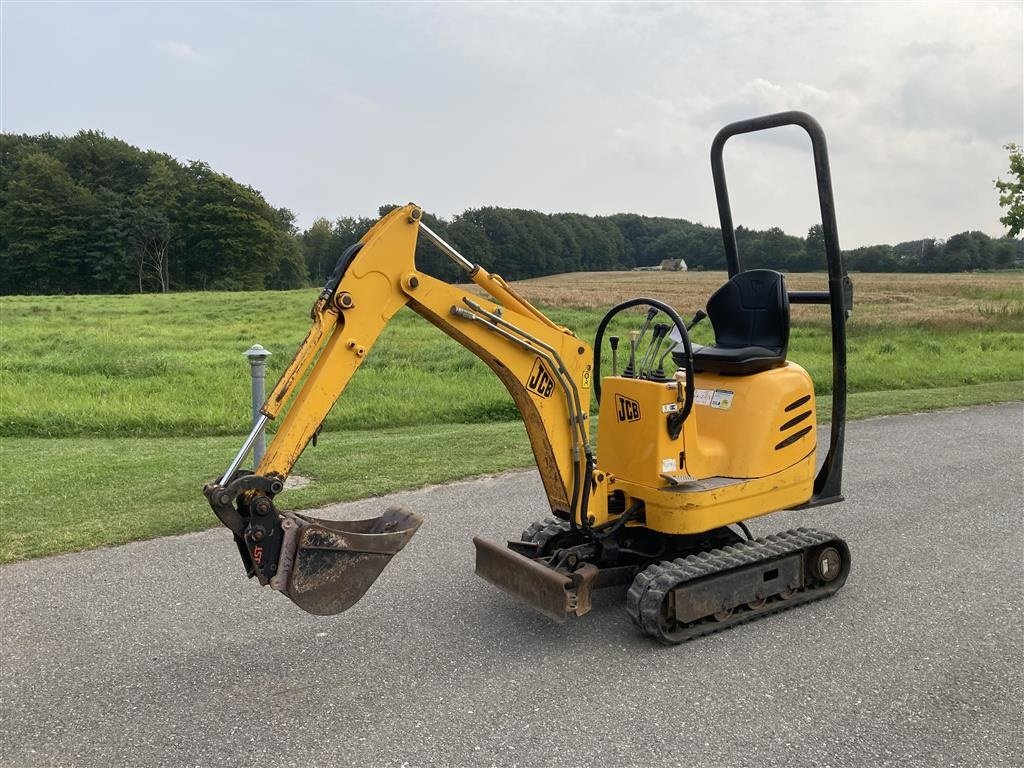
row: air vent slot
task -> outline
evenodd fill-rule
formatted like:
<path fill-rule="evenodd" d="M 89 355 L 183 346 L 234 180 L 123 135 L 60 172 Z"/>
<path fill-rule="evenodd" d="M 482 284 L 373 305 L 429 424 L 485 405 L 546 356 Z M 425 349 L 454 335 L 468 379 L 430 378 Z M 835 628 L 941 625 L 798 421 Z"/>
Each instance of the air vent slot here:
<path fill-rule="evenodd" d="M 795 443 L 800 439 L 809 433 L 813 428 L 809 425 L 794 433 L 780 442 L 775 446 L 775 450 L 780 450 Z"/>
<path fill-rule="evenodd" d="M 795 410 L 809 401 L 811 397 L 810 395 L 805 395 L 786 406 L 784 410 L 788 412 Z"/>
<path fill-rule="evenodd" d="M 785 431 L 805 420 L 811 416 L 811 411 L 808 410 L 800 414 L 783 424 L 779 429 L 780 432 Z"/>

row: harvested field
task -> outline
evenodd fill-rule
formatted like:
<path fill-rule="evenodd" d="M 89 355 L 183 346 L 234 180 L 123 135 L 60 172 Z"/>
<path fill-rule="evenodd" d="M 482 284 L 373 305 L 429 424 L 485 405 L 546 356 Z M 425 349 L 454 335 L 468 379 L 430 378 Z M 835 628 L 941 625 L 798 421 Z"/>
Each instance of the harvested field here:
<path fill-rule="evenodd" d="M 1001 272 L 965 274 L 899 274 L 851 273 L 855 291 L 855 310 L 850 322 L 859 325 L 924 325 L 935 328 L 1024 329 L 1024 272 Z M 708 296 L 728 279 L 726 272 L 637 272 L 569 273 L 515 282 L 514 287 L 530 301 L 544 306 L 584 308 L 604 308 L 617 301 L 636 296 L 648 296 L 665 301 L 686 315 L 704 305 Z M 787 285 L 794 290 L 827 290 L 825 273 L 794 273 L 787 276 Z M 817 306 L 794 306 L 793 318 L 801 322 L 827 322 L 827 315 Z"/>

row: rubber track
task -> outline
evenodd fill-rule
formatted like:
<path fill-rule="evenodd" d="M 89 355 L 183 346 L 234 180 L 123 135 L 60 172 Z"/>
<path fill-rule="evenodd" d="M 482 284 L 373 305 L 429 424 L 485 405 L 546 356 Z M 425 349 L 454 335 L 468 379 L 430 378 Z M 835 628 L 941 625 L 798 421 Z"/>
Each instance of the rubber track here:
<path fill-rule="evenodd" d="M 553 517 L 549 517 L 542 520 L 531 523 L 521 534 L 521 541 L 526 542 L 532 542 L 539 533 L 547 528 L 556 526 L 561 527 L 563 524 L 567 527 L 563 530 L 568 530 L 568 523 Z"/>
<path fill-rule="evenodd" d="M 626 609 L 633 622 L 645 633 L 666 644 L 673 645 L 831 595 L 843 585 L 849 569 L 849 553 L 845 543 L 833 535 L 813 529 L 799 528 L 770 536 L 651 565 L 636 576 L 627 594 Z M 763 608 L 748 610 L 738 609 L 730 618 L 720 622 L 697 622 L 670 633 L 661 626 L 660 611 L 668 592 L 689 581 L 697 580 L 793 554 L 825 544 L 834 544 L 843 553 L 844 571 L 835 581 L 802 591 L 787 600 L 772 598 Z"/>
<path fill-rule="evenodd" d="M 570 522 L 550 517 L 542 521 L 534 522 L 524 530 L 521 536 L 521 541 L 528 542 L 533 542 L 539 545 L 539 551 L 543 556 L 551 553 L 546 551 L 548 544 L 557 537 L 571 533 Z"/>

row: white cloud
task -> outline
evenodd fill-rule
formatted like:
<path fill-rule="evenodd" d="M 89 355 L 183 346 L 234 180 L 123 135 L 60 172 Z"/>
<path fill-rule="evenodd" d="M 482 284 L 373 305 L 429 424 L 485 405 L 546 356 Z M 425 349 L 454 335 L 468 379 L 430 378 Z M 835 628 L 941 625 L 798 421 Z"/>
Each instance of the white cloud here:
<path fill-rule="evenodd" d="M 597 6 L 471 5 L 431 12 L 421 21 L 443 38 L 445 50 L 460 50 L 467 66 L 487 71 L 494 90 L 481 92 L 495 115 L 531 115 L 528 132 L 520 125 L 510 146 L 520 154 L 504 169 L 507 194 L 541 208 L 604 212 L 621 209 L 715 220 L 706 157 L 712 136 L 728 121 L 797 108 L 817 117 L 828 134 L 845 242 L 851 245 L 938 235 L 976 227 L 999 235 L 998 212 L 991 182 L 1007 159 L 1001 144 L 1020 139 L 1022 129 L 1021 6 L 1009 3 L 862 5 L 787 4 L 693 5 L 610 4 Z M 727 154 L 732 189 L 744 224 L 761 227 L 779 224 L 798 235 L 818 219 L 806 137 L 794 130 L 731 142 Z M 544 158 L 545 187 L 512 192 L 533 177 L 530 156 Z M 568 129 L 576 152 L 593 160 L 582 172 L 564 162 L 572 153 L 558 139 Z M 550 181 L 571 173 L 580 173 L 571 195 Z"/>
<path fill-rule="evenodd" d="M 708 157 L 712 136 L 727 122 L 775 111 L 801 109 L 814 115 L 827 131 L 843 245 L 851 246 L 977 229 L 1001 234 L 993 179 L 1006 170 L 1005 142 L 1023 142 L 1024 7 L 1020 2 L 688 3 L 458 3 L 162 4 L 156 21 L 150 4 L 121 5 L 104 15 L 67 6 L 44 4 L 16 4 L 21 34 L 5 38 L 11 78 L 4 89 L 9 131 L 40 132 L 100 127 L 145 146 L 207 161 L 297 212 L 304 226 L 320 215 L 372 214 L 382 201 L 414 199 L 443 216 L 486 204 L 595 214 L 623 211 L 717 221 Z M 799 235 L 818 218 L 807 138 L 794 128 L 768 136 L 738 136 L 725 152 L 737 221 L 751 227 L 778 226 Z M 157 56 L 141 62 L 131 39 L 153 40 L 153 28 L 165 39 L 148 43 Z M 78 62 L 72 76 L 47 70 L 68 61 Z M 198 71 L 197 64 L 222 66 L 217 78 Z M 87 87 L 98 80 L 114 84 L 100 95 Z M 101 55 L 91 55 L 85 41 L 101 43 Z"/>
<path fill-rule="evenodd" d="M 154 44 L 157 49 L 164 53 L 180 59 L 198 62 L 203 60 L 203 56 L 188 44 L 183 42 L 170 40 L 160 40 Z"/>

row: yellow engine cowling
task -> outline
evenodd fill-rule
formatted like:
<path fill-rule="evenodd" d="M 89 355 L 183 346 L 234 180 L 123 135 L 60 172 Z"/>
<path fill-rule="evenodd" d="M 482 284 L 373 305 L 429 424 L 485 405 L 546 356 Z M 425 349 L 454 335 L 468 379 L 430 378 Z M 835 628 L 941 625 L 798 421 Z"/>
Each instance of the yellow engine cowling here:
<path fill-rule="evenodd" d="M 812 497 L 817 432 L 813 383 L 805 370 L 794 363 L 745 377 L 704 373 L 695 374 L 695 403 L 681 430 L 674 437 L 670 430 L 670 417 L 681 405 L 678 384 L 608 376 L 603 381 L 600 413 L 597 466 L 610 477 L 609 491 L 622 491 L 628 504 L 637 499 L 644 500 L 647 527 L 666 533 L 697 533 L 803 503 Z"/>

